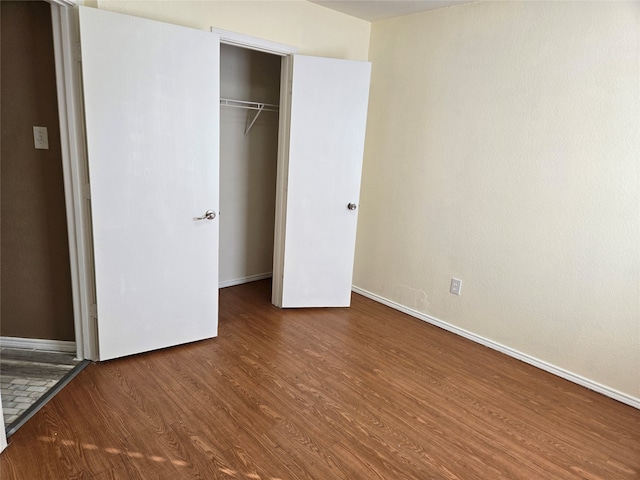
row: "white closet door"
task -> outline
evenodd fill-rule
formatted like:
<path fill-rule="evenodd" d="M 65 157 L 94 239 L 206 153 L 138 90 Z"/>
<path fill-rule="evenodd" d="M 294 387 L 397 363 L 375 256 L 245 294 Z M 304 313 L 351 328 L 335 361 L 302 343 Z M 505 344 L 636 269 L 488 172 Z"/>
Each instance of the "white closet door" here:
<path fill-rule="evenodd" d="M 294 59 L 291 110 L 290 142 L 282 287 L 282 307 L 322 307 L 350 305 L 360 185 L 371 67 L 370 63 L 295 55 Z"/>
<path fill-rule="evenodd" d="M 219 37 L 215 34 L 94 9 L 80 7 L 80 19 L 87 144 L 89 162 L 97 302 L 99 357 L 104 360 L 217 336 L 218 296 L 218 218 L 198 220 L 208 209 L 218 213 L 219 181 Z"/>

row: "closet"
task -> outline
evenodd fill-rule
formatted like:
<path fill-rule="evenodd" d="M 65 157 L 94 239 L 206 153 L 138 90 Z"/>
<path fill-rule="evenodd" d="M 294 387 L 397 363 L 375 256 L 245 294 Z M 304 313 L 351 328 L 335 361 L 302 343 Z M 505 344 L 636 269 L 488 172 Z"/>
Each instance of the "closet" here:
<path fill-rule="evenodd" d="M 280 307 L 349 306 L 370 69 L 370 63 L 299 55 L 294 47 L 226 31 L 207 32 L 91 8 L 79 7 L 86 144 L 91 212 L 91 233 L 96 297 L 92 322 L 86 322 L 88 331 L 96 331 L 96 359 L 105 360 L 217 336 L 218 295 L 211 295 L 216 289 L 273 275 L 272 303 Z M 122 78 L 127 78 L 127 88 L 122 88 Z"/>
<path fill-rule="evenodd" d="M 278 135 L 281 57 L 253 50 L 222 44 L 220 50 L 220 217 L 219 284 L 224 287 L 271 277 L 273 268 L 273 259 Z"/>

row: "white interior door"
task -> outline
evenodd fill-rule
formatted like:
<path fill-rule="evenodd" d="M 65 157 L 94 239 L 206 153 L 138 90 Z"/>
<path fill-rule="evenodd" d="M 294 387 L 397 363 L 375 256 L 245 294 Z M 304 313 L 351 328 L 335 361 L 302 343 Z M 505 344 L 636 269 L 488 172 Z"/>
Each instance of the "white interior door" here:
<path fill-rule="evenodd" d="M 97 305 L 99 358 L 103 360 L 217 336 L 218 307 L 218 218 L 197 220 L 208 210 L 218 212 L 219 182 L 219 37 L 215 34 L 94 9 L 80 7 L 80 20 L 87 145 L 89 163 Z"/>
<path fill-rule="evenodd" d="M 371 63 L 295 55 L 293 62 L 293 75 L 290 125 L 290 137 L 282 285 L 282 307 L 315 307 L 346 306 L 350 304 L 359 197 L 371 68 Z"/>

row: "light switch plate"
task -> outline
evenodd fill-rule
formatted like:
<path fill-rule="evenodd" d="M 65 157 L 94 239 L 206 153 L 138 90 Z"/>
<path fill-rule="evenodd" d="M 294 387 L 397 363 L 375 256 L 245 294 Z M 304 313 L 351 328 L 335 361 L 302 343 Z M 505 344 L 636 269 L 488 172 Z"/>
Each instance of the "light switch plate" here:
<path fill-rule="evenodd" d="M 48 138 L 48 134 L 47 127 L 35 126 L 33 128 L 34 139 L 34 143 L 35 149 L 44 149 L 49 150 Z"/>

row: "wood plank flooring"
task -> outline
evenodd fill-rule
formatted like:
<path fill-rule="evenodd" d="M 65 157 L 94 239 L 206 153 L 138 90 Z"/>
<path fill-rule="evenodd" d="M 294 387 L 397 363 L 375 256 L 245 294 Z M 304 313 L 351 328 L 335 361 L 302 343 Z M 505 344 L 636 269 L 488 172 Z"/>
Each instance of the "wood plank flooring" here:
<path fill-rule="evenodd" d="M 0 457 L 0 479 L 239 479 L 260 480 L 323 479 L 640 479 L 640 411 L 356 295 L 350 309 L 280 310 L 270 305 L 270 283 L 263 281 L 221 290 L 219 338 L 89 366 L 11 438 L 9 446 Z"/>

